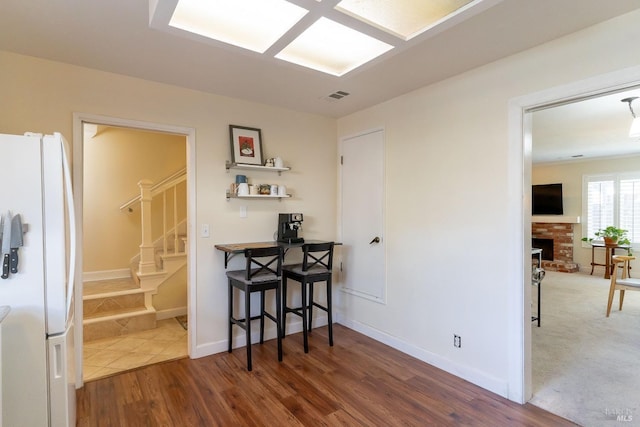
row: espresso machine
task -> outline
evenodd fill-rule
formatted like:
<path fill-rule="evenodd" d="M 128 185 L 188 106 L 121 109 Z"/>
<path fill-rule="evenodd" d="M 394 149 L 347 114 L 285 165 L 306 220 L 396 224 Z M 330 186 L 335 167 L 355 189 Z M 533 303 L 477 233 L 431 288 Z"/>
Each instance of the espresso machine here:
<path fill-rule="evenodd" d="M 298 232 L 302 226 L 303 217 L 302 213 L 279 213 L 277 238 L 278 242 L 287 243 L 303 243 L 304 239 L 298 235 Z"/>

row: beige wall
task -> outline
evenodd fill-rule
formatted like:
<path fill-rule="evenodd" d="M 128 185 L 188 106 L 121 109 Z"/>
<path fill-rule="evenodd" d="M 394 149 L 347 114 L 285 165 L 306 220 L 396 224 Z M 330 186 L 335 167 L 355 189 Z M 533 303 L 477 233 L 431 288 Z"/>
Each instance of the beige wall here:
<path fill-rule="evenodd" d="M 118 208 L 139 193 L 138 181 L 148 179 L 155 183 L 186 166 L 186 141 L 184 136 L 113 127 L 101 128 L 100 132 L 93 137 L 84 139 L 84 172 L 83 213 L 84 240 L 83 249 L 83 272 L 90 272 L 129 269 L 131 258 L 138 254 L 141 241 L 140 204 L 133 205 L 132 212 L 122 211 Z M 157 198 L 153 217 L 156 221 L 153 238 L 158 238 L 162 235 L 161 221 L 162 209 L 161 198 Z M 187 218 L 184 202 L 181 206 L 182 215 L 177 218 L 182 219 Z M 173 210 L 169 209 L 169 224 L 172 224 Z M 182 194 L 184 198 L 184 184 Z"/>
<path fill-rule="evenodd" d="M 523 373 L 516 368 L 522 359 L 516 360 L 520 343 L 512 332 L 523 327 L 513 316 L 521 302 L 510 299 L 513 287 L 523 284 L 523 235 L 522 214 L 524 201 L 521 183 L 525 169 L 520 146 L 515 146 L 509 134 L 509 103 L 516 98 L 639 64 L 640 52 L 636 45 L 640 36 L 639 11 L 585 30 L 421 89 L 338 120 L 338 136 L 342 137 L 382 126 L 386 131 L 385 190 L 387 195 L 385 224 L 387 275 L 387 304 L 383 305 L 346 294 L 340 294 L 339 308 L 342 322 L 375 336 L 427 361 L 501 394 L 519 398 L 518 379 Z M 453 347 L 453 334 L 462 336 L 462 348 Z"/>
<path fill-rule="evenodd" d="M 177 312 L 186 307 L 188 303 L 188 291 L 186 278 L 187 276 L 187 266 L 181 268 L 172 276 L 167 279 L 158 289 L 158 293 L 153 296 L 153 305 L 158 313 L 167 312 L 171 313 L 173 316 Z"/>
<path fill-rule="evenodd" d="M 586 161 L 579 161 L 555 164 L 538 165 L 532 169 L 532 184 L 539 184 L 554 183 L 559 182 L 563 184 L 563 194 L 565 215 L 574 216 L 580 216 L 584 221 L 582 209 L 582 180 L 584 175 L 626 172 L 636 172 L 640 170 L 640 156 L 631 156 L 631 157 Z M 587 243 L 580 241 L 583 236 L 582 224 L 574 225 L 574 261 L 578 263 L 583 271 L 591 272 L 591 248 Z M 602 251 L 596 251 L 596 262 L 602 263 L 604 258 Z M 603 267 L 596 267 L 593 273 L 603 275 Z M 632 268 L 640 268 L 640 261 L 636 260 L 631 263 Z"/>

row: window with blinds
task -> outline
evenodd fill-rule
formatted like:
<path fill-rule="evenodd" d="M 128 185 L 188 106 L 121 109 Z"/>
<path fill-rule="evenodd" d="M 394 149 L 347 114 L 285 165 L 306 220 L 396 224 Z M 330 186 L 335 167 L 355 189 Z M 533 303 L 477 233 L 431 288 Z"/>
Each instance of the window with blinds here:
<path fill-rule="evenodd" d="M 640 244 L 640 172 L 634 173 L 602 175 L 588 175 L 583 177 L 583 219 L 587 219 L 583 225 L 583 237 L 594 238 L 597 231 L 611 225 L 627 230 L 629 240 L 634 244 Z"/>

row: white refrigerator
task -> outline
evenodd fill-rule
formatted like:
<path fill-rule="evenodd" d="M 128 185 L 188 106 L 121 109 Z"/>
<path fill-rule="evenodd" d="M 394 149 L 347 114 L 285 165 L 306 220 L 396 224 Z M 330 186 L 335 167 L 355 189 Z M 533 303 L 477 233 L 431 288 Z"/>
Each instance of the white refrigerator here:
<path fill-rule="evenodd" d="M 1 350 L 2 370 L 2 413 L 0 425 L 7 426 L 76 426 L 74 346 L 74 285 L 76 236 L 67 144 L 61 134 L 43 136 L 38 134 L 12 135 L 0 135 L 0 214 L 4 217 L 2 243 L 10 236 L 17 258 L 17 264 L 11 259 L 11 272 L 2 271 L 0 282 L 0 305 L 8 305 L 12 309 L 3 323 Z M 17 236 L 15 230 L 5 226 L 8 219 L 17 216 L 22 220 L 22 246 L 15 242 Z M 3 259 L 6 245 L 2 244 Z"/>

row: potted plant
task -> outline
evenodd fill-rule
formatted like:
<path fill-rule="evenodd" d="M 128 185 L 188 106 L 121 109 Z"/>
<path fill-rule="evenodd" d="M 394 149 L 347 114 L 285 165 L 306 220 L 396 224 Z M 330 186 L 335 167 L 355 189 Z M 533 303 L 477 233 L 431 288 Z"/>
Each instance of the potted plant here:
<path fill-rule="evenodd" d="M 596 237 L 601 237 L 604 241 L 605 245 L 611 246 L 618 245 L 630 245 L 630 242 L 626 235 L 628 230 L 621 229 L 614 226 L 610 226 L 599 230 L 594 233 Z M 581 240 L 590 242 L 595 239 L 585 237 Z"/>

